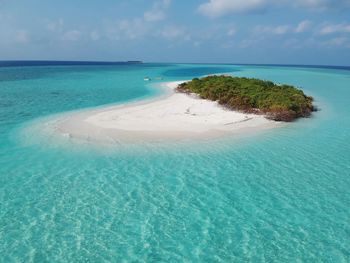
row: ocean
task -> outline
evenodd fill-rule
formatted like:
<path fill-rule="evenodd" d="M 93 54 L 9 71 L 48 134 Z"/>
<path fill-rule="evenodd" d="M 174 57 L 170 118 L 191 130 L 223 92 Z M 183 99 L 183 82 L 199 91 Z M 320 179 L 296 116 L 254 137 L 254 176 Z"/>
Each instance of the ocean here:
<path fill-rule="evenodd" d="M 0 63 L 0 262 L 350 262 L 350 67 L 263 65 L 128 63 L 73 63 L 51 62 L 34 63 L 20 62 Z M 69 143 L 63 145 L 41 134 L 31 133 L 30 127 L 60 113 L 112 104 L 118 104 L 161 96 L 163 91 L 158 84 L 163 81 L 185 80 L 214 73 L 228 73 L 237 76 L 254 77 L 297 86 L 315 98 L 315 103 L 320 110 L 307 119 L 302 119 L 279 128 L 237 138 L 233 137 L 199 142 L 180 142 L 167 145 L 155 144 L 125 145 L 116 149 Z M 144 81 L 145 76 L 163 79 L 149 82 Z"/>

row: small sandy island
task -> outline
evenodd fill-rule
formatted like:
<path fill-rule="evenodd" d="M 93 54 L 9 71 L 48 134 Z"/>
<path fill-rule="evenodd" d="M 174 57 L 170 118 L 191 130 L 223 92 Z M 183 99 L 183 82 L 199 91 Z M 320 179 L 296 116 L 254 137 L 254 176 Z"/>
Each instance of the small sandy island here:
<path fill-rule="evenodd" d="M 170 139 L 201 139 L 214 138 L 227 135 L 234 133 L 244 133 L 251 132 L 278 127 L 278 123 L 267 119 L 260 115 L 248 114 L 233 111 L 223 108 L 215 102 L 198 98 L 196 95 L 189 95 L 173 91 L 182 82 L 170 82 L 162 84 L 162 87 L 169 90 L 168 95 L 152 100 L 145 101 L 96 109 L 79 111 L 63 115 L 54 120 L 51 124 L 57 133 L 70 138 L 74 138 L 95 141 L 113 142 L 147 140 L 156 141 Z"/>

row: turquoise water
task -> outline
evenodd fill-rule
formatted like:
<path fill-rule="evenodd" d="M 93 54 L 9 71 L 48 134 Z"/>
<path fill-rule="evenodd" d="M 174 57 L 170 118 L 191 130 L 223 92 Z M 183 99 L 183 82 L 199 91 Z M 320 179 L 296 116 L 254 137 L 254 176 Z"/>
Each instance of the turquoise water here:
<path fill-rule="evenodd" d="M 0 262 L 350 262 L 350 71 L 337 69 L 210 65 L 145 64 L 146 65 L 20 67 L 0 68 Z M 304 119 L 281 128 L 242 138 L 230 138 L 194 144 L 185 143 L 168 146 L 146 144 L 115 151 L 86 147 L 79 145 L 55 146 L 55 142 L 42 143 L 24 131 L 39 118 L 67 111 L 158 96 L 162 92 L 143 80 L 144 76 L 162 76 L 165 81 L 180 80 L 218 72 L 229 72 L 241 76 L 251 76 L 299 86 L 316 99 L 316 104 L 322 109 L 309 119 Z"/>

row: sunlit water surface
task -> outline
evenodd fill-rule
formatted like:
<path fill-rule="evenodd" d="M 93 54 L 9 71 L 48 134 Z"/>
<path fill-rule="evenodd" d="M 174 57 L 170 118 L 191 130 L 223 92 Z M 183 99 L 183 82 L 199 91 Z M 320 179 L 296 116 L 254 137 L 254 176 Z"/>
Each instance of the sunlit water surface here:
<path fill-rule="evenodd" d="M 144 64 L 140 65 L 37 67 L 22 67 L 0 68 L 0 262 L 248 262 L 350 262 L 350 71 L 344 69 L 207 65 Z M 261 78 L 299 86 L 315 98 L 315 102 L 321 110 L 308 119 L 304 119 L 280 128 L 248 136 L 195 143 L 146 144 L 115 147 L 101 147 L 71 143 L 63 145 L 28 132 L 31 125 L 53 114 L 114 103 L 121 103 L 159 96 L 163 91 L 142 78 L 146 76 L 153 78 L 160 76 L 166 81 L 182 80 L 213 73 L 230 72 L 235 75 Z"/>

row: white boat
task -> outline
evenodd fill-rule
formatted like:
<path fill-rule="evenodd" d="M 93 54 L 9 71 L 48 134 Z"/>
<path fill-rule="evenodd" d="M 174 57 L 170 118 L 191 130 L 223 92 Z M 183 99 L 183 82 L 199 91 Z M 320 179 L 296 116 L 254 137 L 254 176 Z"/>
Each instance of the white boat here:
<path fill-rule="evenodd" d="M 146 78 L 145 76 L 144 81 L 151 81 L 151 78 L 147 77 Z"/>

